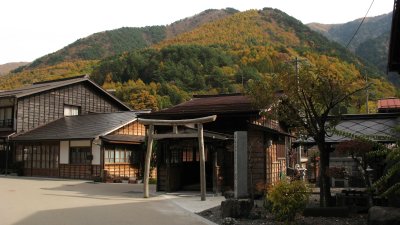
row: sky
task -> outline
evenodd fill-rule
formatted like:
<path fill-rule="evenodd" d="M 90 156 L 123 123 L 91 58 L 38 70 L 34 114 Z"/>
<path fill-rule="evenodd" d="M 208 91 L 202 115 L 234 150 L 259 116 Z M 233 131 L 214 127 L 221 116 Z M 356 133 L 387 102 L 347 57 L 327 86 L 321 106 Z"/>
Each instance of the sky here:
<path fill-rule="evenodd" d="M 364 16 L 373 0 L 140 0 L 12 0 L 0 0 L 0 64 L 11 62 L 30 61 L 58 50 L 79 39 L 100 31 L 116 29 L 122 27 L 139 27 L 155 25 L 166 25 L 178 20 L 195 15 L 207 9 L 220 9 L 229 7 L 244 11 L 250 9 L 261 9 L 265 7 L 277 8 L 305 23 L 315 22 L 332 24 L 348 22 Z M 368 16 L 374 16 L 392 12 L 394 0 L 375 0 Z"/>

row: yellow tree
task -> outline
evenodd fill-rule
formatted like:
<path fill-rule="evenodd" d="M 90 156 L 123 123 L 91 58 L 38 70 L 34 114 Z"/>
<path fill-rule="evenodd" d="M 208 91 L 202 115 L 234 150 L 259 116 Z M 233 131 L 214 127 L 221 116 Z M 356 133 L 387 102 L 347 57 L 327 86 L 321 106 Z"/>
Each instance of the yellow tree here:
<path fill-rule="evenodd" d="M 130 104 L 133 108 L 137 110 L 146 109 L 152 109 L 153 111 L 157 111 L 158 109 L 158 104 L 156 96 L 150 94 L 150 92 L 146 90 L 142 90 L 138 93 L 135 93 L 131 94 L 131 97 Z"/>
<path fill-rule="evenodd" d="M 269 114 L 284 122 L 290 126 L 303 130 L 309 137 L 313 138 L 319 150 L 320 156 L 320 169 L 319 173 L 320 191 L 320 202 L 321 206 L 327 206 L 331 205 L 331 201 L 330 183 L 327 171 L 329 167 L 329 154 L 332 149 L 326 142 L 325 138 L 330 125 L 333 125 L 329 121 L 330 115 L 341 112 L 335 109 L 346 104 L 352 95 L 366 87 L 360 87 L 360 82 L 357 80 L 350 80 L 348 74 L 351 70 L 346 67 L 335 66 L 335 62 L 328 58 L 322 57 L 312 65 L 303 66 L 298 72 L 296 76 L 293 70 L 267 76 L 261 81 L 250 84 L 249 94 L 260 107 L 270 106 L 271 110 Z"/>

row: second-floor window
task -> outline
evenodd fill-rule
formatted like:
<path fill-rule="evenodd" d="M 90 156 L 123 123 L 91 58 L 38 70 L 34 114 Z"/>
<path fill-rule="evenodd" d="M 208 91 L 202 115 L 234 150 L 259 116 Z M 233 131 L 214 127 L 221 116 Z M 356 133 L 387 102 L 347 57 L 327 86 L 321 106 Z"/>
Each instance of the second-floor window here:
<path fill-rule="evenodd" d="M 13 108 L 11 107 L 3 107 L 5 108 L 0 108 L 0 128 L 11 128 L 13 125 Z"/>
<path fill-rule="evenodd" d="M 79 108 L 81 107 L 70 105 L 64 105 L 64 116 L 72 116 L 79 115 L 79 110 L 80 112 Z"/>

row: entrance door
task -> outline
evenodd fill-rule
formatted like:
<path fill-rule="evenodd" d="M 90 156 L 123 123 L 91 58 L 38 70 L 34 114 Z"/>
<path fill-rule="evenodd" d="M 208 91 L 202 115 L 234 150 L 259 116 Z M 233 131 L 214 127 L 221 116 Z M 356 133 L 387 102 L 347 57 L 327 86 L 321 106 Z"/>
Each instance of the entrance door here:
<path fill-rule="evenodd" d="M 158 143 L 159 145 L 159 149 L 157 153 L 157 190 L 170 192 L 182 190 L 189 191 L 200 191 L 200 161 L 199 163 L 200 156 L 198 150 L 198 144 L 197 139 L 192 139 L 190 140 L 167 140 Z M 205 153 L 206 159 L 205 167 L 206 165 L 206 184 L 208 190 L 212 191 L 213 180 L 212 173 L 212 160 L 206 145 Z"/>

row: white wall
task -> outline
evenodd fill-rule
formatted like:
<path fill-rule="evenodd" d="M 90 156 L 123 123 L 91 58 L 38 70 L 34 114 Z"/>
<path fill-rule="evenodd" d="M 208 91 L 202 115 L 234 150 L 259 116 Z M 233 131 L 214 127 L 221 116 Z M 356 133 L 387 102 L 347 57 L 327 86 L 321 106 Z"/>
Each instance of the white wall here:
<path fill-rule="evenodd" d="M 97 141 L 93 141 L 92 148 L 92 154 L 93 156 L 92 165 L 100 165 L 101 154 L 101 150 L 99 149 L 101 149 L 99 144 L 95 144 L 97 143 Z"/>
<path fill-rule="evenodd" d="M 68 164 L 69 162 L 69 141 L 60 141 L 60 164 Z"/>

